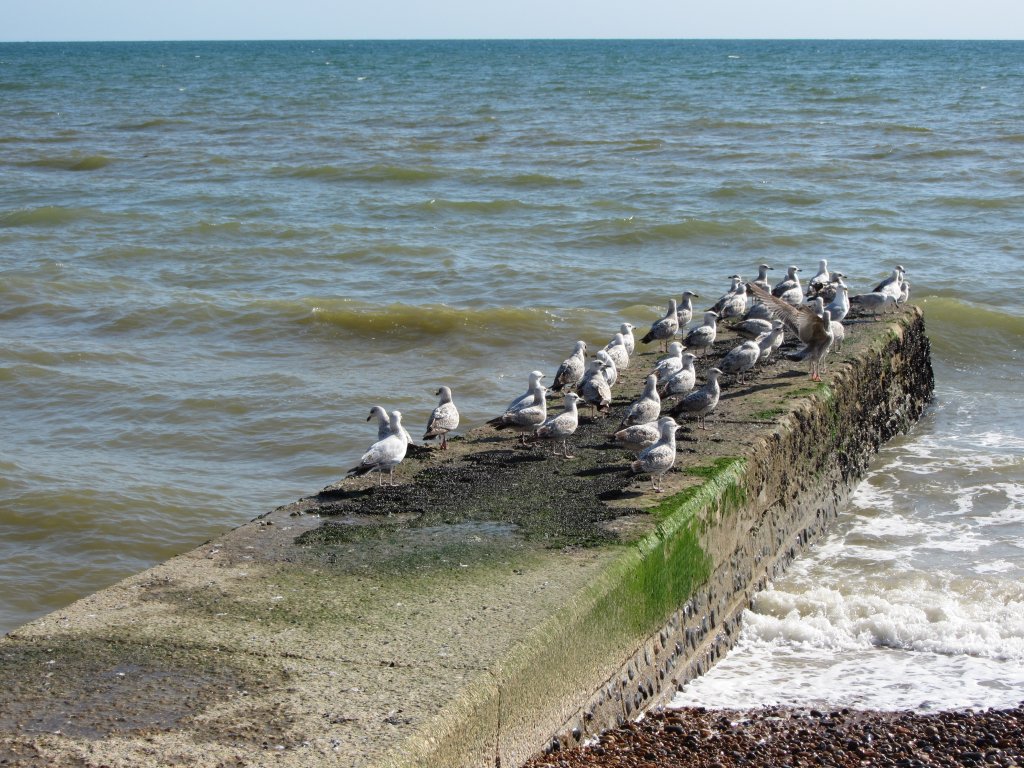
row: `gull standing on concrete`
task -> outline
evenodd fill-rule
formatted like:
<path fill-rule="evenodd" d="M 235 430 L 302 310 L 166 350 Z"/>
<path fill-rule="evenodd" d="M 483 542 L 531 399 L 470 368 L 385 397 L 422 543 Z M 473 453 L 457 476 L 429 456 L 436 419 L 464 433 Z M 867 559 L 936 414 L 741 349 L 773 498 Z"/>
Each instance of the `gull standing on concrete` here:
<path fill-rule="evenodd" d="M 376 471 L 378 475 L 379 486 L 383 486 L 383 471 L 388 470 L 391 485 L 397 485 L 394 481 L 394 469 L 404 458 L 406 454 L 408 443 L 404 435 L 405 431 L 401 424 L 401 413 L 396 410 L 391 412 L 389 421 L 391 434 L 375 442 L 361 458 L 359 464 L 348 471 L 347 477 L 358 476 Z"/>
<path fill-rule="evenodd" d="M 622 323 L 619 330 L 623 337 L 624 341 L 624 345 L 629 356 L 633 356 L 635 349 L 635 337 L 633 333 L 634 327 L 631 323 Z"/>
<path fill-rule="evenodd" d="M 392 434 L 391 423 L 390 417 L 384 408 L 378 405 L 375 405 L 371 407 L 367 422 L 371 421 L 376 416 L 378 420 L 378 441 L 383 439 Z M 402 426 L 402 435 L 410 445 L 413 443 L 411 436 Z"/>
<path fill-rule="evenodd" d="M 512 429 L 520 433 L 521 441 L 525 445 L 527 433 L 531 433 L 546 420 L 546 389 L 539 382 L 534 385 L 532 403 L 515 409 L 510 408 L 502 415 L 488 421 L 487 424 L 498 430 L 507 429 Z"/>
<path fill-rule="evenodd" d="M 787 303 L 793 306 L 798 306 L 804 302 L 804 293 L 798 276 L 799 268 L 795 266 L 790 266 L 787 271 L 787 276 L 776 285 L 771 292 L 771 296 L 778 298 Z M 752 292 L 756 296 L 760 295 L 755 292 Z"/>
<path fill-rule="evenodd" d="M 681 356 L 681 367 L 674 375 L 660 386 L 659 393 L 663 398 L 688 394 L 695 385 L 695 374 L 694 365 L 695 357 L 692 353 L 686 352 Z"/>
<path fill-rule="evenodd" d="M 851 305 L 855 304 L 863 308 L 863 310 L 872 314 L 884 313 L 897 309 L 897 299 L 892 293 L 878 292 L 872 292 L 854 296 L 849 299 Z"/>
<path fill-rule="evenodd" d="M 689 349 L 702 350 L 706 353 L 708 349 L 712 348 L 717 335 L 717 314 L 713 311 L 708 311 L 704 313 L 704 319 L 703 324 L 692 329 L 688 332 L 684 340 L 685 347 Z"/>
<path fill-rule="evenodd" d="M 758 277 L 755 279 L 754 284 L 757 285 L 767 292 L 771 292 L 772 288 L 767 275 L 768 271 L 772 270 L 773 268 L 766 264 L 761 264 L 759 267 Z"/>
<path fill-rule="evenodd" d="M 652 372 L 656 377 L 659 383 L 663 383 L 673 376 L 682 366 L 682 357 L 684 348 L 682 344 L 674 341 L 669 346 L 668 355 L 659 360 Z"/>
<path fill-rule="evenodd" d="M 618 378 L 618 368 L 612 356 L 606 350 L 600 350 L 596 353 L 595 357 L 601 361 L 604 365 L 602 369 L 602 374 L 607 382 L 609 387 L 613 387 L 616 383 Z"/>
<path fill-rule="evenodd" d="M 671 470 L 674 465 L 676 456 L 676 443 L 675 436 L 678 425 L 673 418 L 666 416 L 658 420 L 660 434 L 659 439 L 656 443 L 641 451 L 637 458 L 631 465 L 631 469 L 634 474 L 651 474 L 652 489 L 660 494 L 663 490 L 661 481 L 666 473 Z"/>
<path fill-rule="evenodd" d="M 718 367 L 724 372 L 736 374 L 738 382 L 743 383 L 744 379 L 744 374 L 754 367 L 760 356 L 760 347 L 757 341 L 748 340 L 730 350 L 720 362 Z"/>
<path fill-rule="evenodd" d="M 646 344 L 656 340 L 665 342 L 664 350 L 667 349 L 668 341 L 674 337 L 679 330 L 679 326 L 676 301 L 673 299 L 669 301 L 668 308 L 665 315 L 660 319 L 653 323 L 649 331 L 645 336 L 641 338 L 641 342 Z"/>
<path fill-rule="evenodd" d="M 743 278 L 737 274 L 729 276 L 730 284 L 729 288 L 708 311 L 713 311 L 721 317 L 723 313 L 723 309 L 726 305 L 732 299 L 743 283 Z"/>
<path fill-rule="evenodd" d="M 760 294 L 764 300 L 774 311 L 778 319 L 782 320 L 798 337 L 806 347 L 790 359 L 809 360 L 811 376 L 812 381 L 821 381 L 819 367 L 833 340 L 830 316 L 826 310 L 820 318 L 809 305 L 792 306 L 777 298 L 761 292 Z M 754 287 L 755 295 L 761 290 Z"/>
<path fill-rule="evenodd" d="M 618 446 L 626 449 L 636 454 L 657 442 L 660 436 L 660 429 L 656 421 L 643 424 L 630 426 L 619 430 L 612 435 L 612 441 Z"/>
<path fill-rule="evenodd" d="M 670 414 L 676 416 L 688 414 L 697 418 L 697 428 L 706 430 L 706 416 L 710 414 L 718 404 L 720 393 L 718 378 L 723 372 L 717 368 L 710 368 L 707 373 L 707 379 L 704 386 L 692 392 L 682 399 L 671 409 Z"/>
<path fill-rule="evenodd" d="M 657 420 L 660 415 L 661 407 L 661 400 L 657 390 L 657 377 L 653 374 L 649 374 L 645 381 L 645 385 L 642 395 L 630 405 L 619 426 L 620 429 L 630 426 L 647 423 Z"/>
<path fill-rule="evenodd" d="M 590 362 L 578 389 L 579 393 L 583 399 L 593 410 L 592 417 L 596 418 L 597 412 L 608 413 L 612 400 L 610 385 L 602 372 L 606 364 L 600 359 L 595 359 Z"/>
<path fill-rule="evenodd" d="M 626 369 L 629 365 L 629 353 L 626 347 L 625 338 L 622 333 L 616 333 L 613 339 L 604 347 L 604 351 L 611 357 L 617 369 Z"/>
<path fill-rule="evenodd" d="M 553 417 L 549 418 L 536 430 L 535 435 L 536 439 L 555 440 L 563 440 L 563 451 L 560 455 L 567 459 L 576 458 L 568 453 L 567 442 L 568 438 L 574 434 L 578 426 L 578 416 L 577 403 L 583 402 L 583 398 L 572 392 L 568 392 L 564 398 L 565 408 L 563 412 Z M 556 453 L 553 447 L 552 453 Z"/>
<path fill-rule="evenodd" d="M 555 392 L 560 392 L 565 388 L 574 388 L 582 379 L 585 369 L 587 344 L 582 340 L 578 340 L 575 344 L 572 355 L 561 363 L 555 375 L 551 390 Z"/>
<path fill-rule="evenodd" d="M 850 309 L 849 289 L 840 278 L 835 287 L 835 296 L 826 307 L 829 311 L 834 321 L 841 322 L 844 320 Z"/>
<path fill-rule="evenodd" d="M 783 321 L 777 319 L 773 321 L 772 330 L 757 339 L 760 351 L 758 361 L 767 361 L 779 348 L 783 344 L 785 328 Z"/>
<path fill-rule="evenodd" d="M 897 265 L 889 277 L 883 280 L 871 292 L 892 295 L 895 300 L 899 298 L 901 291 L 900 287 L 905 277 L 906 269 L 901 265 Z"/>
<path fill-rule="evenodd" d="M 755 339 L 766 333 L 770 332 L 772 328 L 772 321 L 769 319 L 751 318 L 743 320 L 732 326 L 732 330 L 744 337 L 750 339 Z"/>
<path fill-rule="evenodd" d="M 677 309 L 677 317 L 678 331 L 682 332 L 687 324 L 692 320 L 693 312 L 692 298 L 699 298 L 699 295 L 690 291 L 684 291 Z"/>
<path fill-rule="evenodd" d="M 513 400 L 507 407 L 506 411 L 516 410 L 523 407 L 528 407 L 534 405 L 534 392 L 540 381 L 546 375 L 538 370 L 534 370 L 529 375 L 529 385 L 527 391 Z"/>
<path fill-rule="evenodd" d="M 827 259 L 820 259 L 817 273 L 809 280 L 807 292 L 809 296 L 815 296 L 824 288 L 829 285 L 832 279 L 828 269 Z"/>
<path fill-rule="evenodd" d="M 441 398 L 438 406 L 434 409 L 429 419 L 423 439 L 430 440 L 436 437 L 441 436 L 441 450 L 447 450 L 447 434 L 457 429 L 460 420 L 459 413 L 452 399 L 452 393 L 450 388 L 446 386 L 441 386 L 436 393 Z"/>
<path fill-rule="evenodd" d="M 722 303 L 721 308 L 718 312 L 720 318 L 725 319 L 731 317 L 739 317 L 744 314 L 747 308 L 747 293 L 745 284 L 741 283 L 734 293 L 726 300 Z"/>
<path fill-rule="evenodd" d="M 909 300 L 910 294 L 910 283 L 903 279 L 900 286 L 901 290 L 900 295 L 897 299 L 897 305 L 903 305 Z"/>
<path fill-rule="evenodd" d="M 842 345 L 845 338 L 845 329 L 842 323 L 833 319 L 832 319 L 830 324 L 833 337 L 833 342 L 831 348 L 832 351 L 841 351 Z M 831 313 L 826 308 L 825 312 L 831 317 Z"/>

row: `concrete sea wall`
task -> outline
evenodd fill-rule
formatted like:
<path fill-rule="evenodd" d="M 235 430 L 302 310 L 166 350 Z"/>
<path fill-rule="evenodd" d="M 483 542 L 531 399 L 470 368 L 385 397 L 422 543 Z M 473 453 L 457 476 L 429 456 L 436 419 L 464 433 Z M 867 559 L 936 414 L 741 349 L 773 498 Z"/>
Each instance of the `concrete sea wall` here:
<path fill-rule="evenodd" d="M 537 752 L 578 741 L 666 699 L 681 684 L 716 663 L 736 636 L 740 613 L 754 594 L 829 524 L 878 447 L 918 419 L 933 389 L 929 350 L 921 314 L 913 307 L 896 316 L 850 323 L 843 351 L 833 355 L 824 383 L 811 383 L 802 365 L 772 362 L 747 384 L 728 382 L 707 434 L 689 427 L 680 441 L 677 465 L 659 496 L 627 472 L 628 456 L 606 442 L 614 417 L 582 426 L 573 444 L 577 459 L 567 461 L 513 446 L 512 439 L 483 427 L 452 443 L 450 451 L 418 454 L 401 465 L 398 488 L 374 488 L 376 480 L 344 482 L 275 511 L 189 552 L 18 629 L 0 641 L 0 764 L 107 766 L 517 766 Z M 658 355 L 637 355 L 617 389 L 619 409 L 640 392 L 639 383 Z M 716 347 L 717 356 L 737 341 L 726 332 Z"/>

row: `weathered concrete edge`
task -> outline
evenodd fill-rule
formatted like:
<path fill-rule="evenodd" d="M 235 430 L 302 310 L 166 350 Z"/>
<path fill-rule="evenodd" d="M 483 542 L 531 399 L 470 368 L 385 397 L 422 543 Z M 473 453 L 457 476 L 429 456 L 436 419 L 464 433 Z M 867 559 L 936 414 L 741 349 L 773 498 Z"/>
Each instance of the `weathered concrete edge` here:
<path fill-rule="evenodd" d="M 708 670 L 736 640 L 741 615 L 755 593 L 780 573 L 798 553 L 825 532 L 879 447 L 919 419 L 935 385 L 921 311 L 915 308 L 888 326 L 868 353 L 840 366 L 827 384 L 795 402 L 775 430 L 712 475 L 697 494 L 681 493 L 663 502 L 658 529 L 629 548 L 583 595 L 528 634 L 511 657 L 480 677 L 479 684 L 437 716 L 431 724 L 380 764 L 391 767 L 448 765 L 518 766 L 542 749 L 553 750 L 573 745 L 669 699 L 681 685 Z M 707 575 L 681 596 L 673 553 L 703 554 L 707 562 L 693 564 Z M 651 604 L 637 586 L 682 598 L 641 633 L 636 633 L 636 622 L 650 619 Z M 698 553 L 683 540 L 696 534 L 701 545 Z"/>

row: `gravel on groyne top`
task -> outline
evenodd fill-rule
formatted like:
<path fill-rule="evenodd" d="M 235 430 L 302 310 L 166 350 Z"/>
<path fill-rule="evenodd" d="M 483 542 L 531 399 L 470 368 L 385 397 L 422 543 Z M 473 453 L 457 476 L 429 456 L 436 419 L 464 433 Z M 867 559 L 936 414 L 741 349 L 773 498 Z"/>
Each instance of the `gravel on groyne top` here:
<path fill-rule="evenodd" d="M 1024 766 L 1024 702 L 1014 709 L 925 713 L 845 709 L 827 712 L 772 706 L 752 710 L 666 709 L 604 733 L 597 744 L 548 754 L 532 760 L 523 768 L 730 768 L 736 766 L 781 768 L 875 766 L 919 767 L 924 766 Z"/>

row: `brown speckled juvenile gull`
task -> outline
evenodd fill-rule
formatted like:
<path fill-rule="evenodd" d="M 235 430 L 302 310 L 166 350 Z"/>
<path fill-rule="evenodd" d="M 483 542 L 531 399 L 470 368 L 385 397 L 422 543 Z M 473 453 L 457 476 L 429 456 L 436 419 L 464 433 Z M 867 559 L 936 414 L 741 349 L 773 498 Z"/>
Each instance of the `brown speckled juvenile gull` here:
<path fill-rule="evenodd" d="M 632 472 L 636 474 L 651 474 L 652 489 L 659 493 L 663 491 L 661 484 L 663 477 L 674 466 L 676 455 L 676 444 L 675 435 L 678 425 L 673 418 L 667 416 L 659 419 L 658 424 L 660 434 L 659 439 L 656 443 L 641 451 L 637 458 L 631 465 Z"/>
<path fill-rule="evenodd" d="M 449 387 L 443 386 L 438 389 L 436 394 L 441 397 L 438 405 L 433 411 L 429 419 L 423 439 L 430 440 L 436 437 L 441 436 L 441 450 L 447 450 L 447 434 L 457 429 L 460 418 L 459 413 L 452 399 L 452 393 Z"/>

